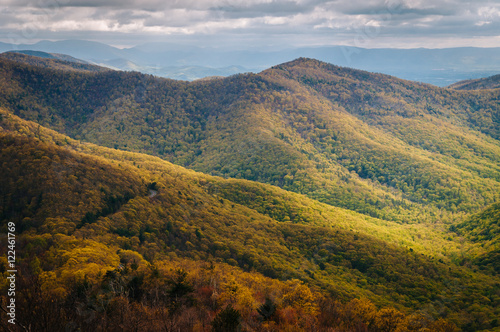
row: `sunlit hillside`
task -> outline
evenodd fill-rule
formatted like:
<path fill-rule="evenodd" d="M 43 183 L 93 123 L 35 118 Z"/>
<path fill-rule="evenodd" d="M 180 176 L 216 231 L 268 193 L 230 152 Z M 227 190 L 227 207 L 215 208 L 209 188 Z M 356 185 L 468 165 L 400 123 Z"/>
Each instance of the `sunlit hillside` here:
<path fill-rule="evenodd" d="M 455 91 L 330 65 L 310 59 L 301 59 L 255 74 L 192 82 L 166 80 L 142 74 L 107 70 L 93 72 L 0 59 L 0 226 L 2 230 L 2 250 L 7 253 L 7 225 L 15 223 L 17 244 L 18 330 L 55 331 L 354 331 L 460 331 L 499 330 L 500 286 L 498 251 L 498 205 L 500 189 L 500 143 L 498 139 L 498 91 Z M 6 302 L 8 259 L 3 255 L 0 262 L 2 305 Z M 2 329 L 13 328 L 2 320 Z"/>

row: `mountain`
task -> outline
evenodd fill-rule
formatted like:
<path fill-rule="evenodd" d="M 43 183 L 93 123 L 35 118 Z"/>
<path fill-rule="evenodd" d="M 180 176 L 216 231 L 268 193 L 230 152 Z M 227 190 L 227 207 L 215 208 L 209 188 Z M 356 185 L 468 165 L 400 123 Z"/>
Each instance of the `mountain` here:
<path fill-rule="evenodd" d="M 59 54 L 55 53 L 55 54 L 37 51 L 26 50 L 23 50 L 19 51 L 14 51 L 2 53 L 7 57 L 11 57 L 14 58 L 16 54 L 17 55 L 21 54 L 29 56 L 38 57 L 48 59 L 55 59 L 60 60 L 77 63 L 84 64 L 88 64 L 88 62 L 81 60 L 75 58 L 64 54 Z"/>
<path fill-rule="evenodd" d="M 218 178 L 187 170 L 152 156 L 120 151 L 79 142 L 32 122 L 25 121 L 6 111 L 0 110 L 1 177 L 0 196 L 2 225 L 16 224 L 18 256 L 16 262 L 22 272 L 18 277 L 17 318 L 19 324 L 41 330 L 56 330 L 62 327 L 120 329 L 158 330 L 165 323 L 186 330 L 195 329 L 194 323 L 215 324 L 229 303 L 240 315 L 240 325 L 259 330 L 271 323 L 280 328 L 312 329 L 337 327 L 352 330 L 355 325 L 377 330 L 386 325 L 404 330 L 416 324 L 434 331 L 456 331 L 454 325 L 439 318 L 443 316 L 469 330 L 492 327 L 498 310 L 497 299 L 490 296 L 499 283 L 498 277 L 474 272 L 467 267 L 455 266 L 447 255 L 437 260 L 432 249 L 422 246 L 421 233 L 435 245 L 442 244 L 456 254 L 464 248 L 451 249 L 442 233 L 431 228 L 423 232 L 411 226 L 378 220 L 326 205 L 272 186 L 242 180 Z M 266 317 L 263 306 L 268 299 L 274 308 Z M 7 260 L 2 260 L 4 274 Z M 414 247 L 401 246 L 402 241 Z"/>
<path fill-rule="evenodd" d="M 62 54 L 54 54 L 37 51 L 13 51 L 11 52 L 0 53 L 0 58 L 6 59 L 35 66 L 62 70 L 96 72 L 106 71 L 108 69 L 93 65 L 81 60 Z"/>
<path fill-rule="evenodd" d="M 51 53 L 57 53 L 70 55 L 77 58 L 94 62 L 119 58 L 123 55 L 120 49 L 100 43 L 82 40 L 66 40 L 64 41 L 42 41 L 30 46 L 30 49 L 48 52 Z"/>
<path fill-rule="evenodd" d="M 496 75 L 490 77 L 471 80 L 461 81 L 450 85 L 450 88 L 461 90 L 469 90 L 492 89 L 496 89 L 500 88 L 500 75 Z"/>
<path fill-rule="evenodd" d="M 76 40 L 54 41 L 43 41 L 30 45 L 24 44 L 18 45 L 0 44 L 0 51 L 20 50 L 27 49 L 52 53 L 62 53 L 97 64 L 123 70 L 134 70 L 170 78 L 191 80 L 208 76 L 229 75 L 247 72 L 258 72 L 279 63 L 287 62 L 300 57 L 313 58 L 338 65 L 387 74 L 410 80 L 430 83 L 439 86 L 447 86 L 458 81 L 479 78 L 500 73 L 500 48 L 399 49 L 369 49 L 346 46 L 306 47 L 298 48 L 257 50 L 253 49 L 232 50 L 216 46 L 210 47 L 201 47 L 169 43 L 150 43 L 122 49 L 96 42 Z M 196 66 L 201 69 L 179 76 L 179 72 Z"/>
<path fill-rule="evenodd" d="M 153 154 L 180 165 L 218 176 L 240 178 L 272 184 L 332 205 L 346 208 L 377 217 L 407 223 L 419 223 L 439 218 L 440 223 L 450 223 L 465 214 L 478 211 L 499 199 L 499 160 L 498 91 L 485 91 L 480 94 L 440 88 L 402 80 L 393 77 L 339 67 L 308 59 L 299 59 L 256 74 L 239 75 L 219 80 L 184 82 L 162 79 L 140 74 L 110 71 L 97 74 L 80 73 L 71 75 L 64 71 L 50 71 L 6 61 L 1 62 L 2 90 L 0 104 L 26 119 L 32 120 L 79 139 L 110 147 Z"/>
<path fill-rule="evenodd" d="M 67 54 L 75 58 L 82 59 L 92 64 L 117 70 L 136 71 L 175 79 L 192 80 L 212 76 L 226 76 L 255 70 L 236 65 L 228 65 L 226 61 L 216 66 L 207 62 L 201 62 L 205 65 L 199 65 L 200 61 L 195 61 L 191 63 L 186 63 L 185 59 L 189 57 L 190 52 L 200 55 L 204 52 L 198 48 L 189 48 L 170 45 L 154 45 L 152 50 L 150 46 L 144 47 L 144 51 L 135 48 L 127 49 L 121 49 L 97 42 L 79 40 L 53 41 L 42 41 L 35 44 L 28 44 L 12 45 L 0 42 L 0 52 L 27 50 L 21 52 L 33 52 L 29 55 L 46 54 Z M 61 59 L 70 61 L 72 59 Z"/>
<path fill-rule="evenodd" d="M 90 329 L 119 330 L 206 329 L 231 321 L 246 330 L 329 330 L 407 331 L 427 329 L 433 331 L 472 331 L 497 329 L 500 304 L 496 232 L 500 161 L 498 90 L 462 91 L 432 86 L 302 58 L 260 72 L 192 82 L 170 80 L 134 72 L 106 71 L 92 72 L 34 66 L 27 62 L 0 58 L 0 226 L 15 225 L 19 268 L 18 318 L 21 325 L 37 330 Z M 7 260 L 5 256 L 0 262 L 4 283 L 0 285 L 7 295 Z M 7 241 L 2 241 L 1 248 L 7 252 Z"/>
<path fill-rule="evenodd" d="M 393 75 L 401 78 L 433 84 L 439 86 L 445 86 L 460 80 L 483 77 L 500 72 L 500 48 L 473 48 L 469 47 L 441 49 L 390 49 L 386 48 L 372 49 L 344 46 L 305 47 L 274 50 L 226 50 L 218 48 L 207 48 L 185 47 L 173 44 L 151 43 L 137 46 L 126 51 L 138 58 L 147 58 L 150 63 L 162 64 L 164 59 L 169 59 L 169 64 L 173 63 L 220 67 L 229 63 L 255 69 L 250 71 L 256 72 L 276 64 L 290 61 L 300 57 L 312 58 L 342 66 Z"/>
<path fill-rule="evenodd" d="M 423 48 L 413 49 L 368 49 L 339 47 L 335 50 L 331 48 L 324 48 L 324 56 L 317 56 L 312 52 L 301 56 L 313 57 L 323 61 L 364 70 L 392 75 L 405 79 L 428 83 L 443 87 L 460 80 L 489 76 L 500 72 L 498 64 L 500 53 L 500 48 L 473 48 L 469 47 L 440 49 L 427 49 Z"/>

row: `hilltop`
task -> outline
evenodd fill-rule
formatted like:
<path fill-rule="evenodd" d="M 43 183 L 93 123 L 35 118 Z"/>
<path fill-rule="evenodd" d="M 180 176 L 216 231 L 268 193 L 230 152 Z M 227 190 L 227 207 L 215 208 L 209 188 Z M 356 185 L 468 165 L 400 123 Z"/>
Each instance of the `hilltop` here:
<path fill-rule="evenodd" d="M 485 78 L 461 81 L 453 84 L 448 87 L 459 90 L 477 90 L 492 89 L 496 89 L 500 88 L 500 75 L 496 75 Z"/>
<path fill-rule="evenodd" d="M 56 69 L 70 71 L 99 72 L 108 70 L 107 68 L 96 66 L 82 60 L 74 58 L 70 56 L 62 54 L 55 54 L 37 51 L 14 51 L 1 53 L 0 58 L 11 60 L 17 62 L 44 68 Z"/>

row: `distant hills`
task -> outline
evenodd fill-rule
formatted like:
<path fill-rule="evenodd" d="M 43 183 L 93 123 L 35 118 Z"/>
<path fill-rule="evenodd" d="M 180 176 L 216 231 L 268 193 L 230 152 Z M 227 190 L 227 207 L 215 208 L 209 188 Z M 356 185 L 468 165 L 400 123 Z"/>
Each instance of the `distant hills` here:
<path fill-rule="evenodd" d="M 151 43 L 129 48 L 120 49 L 96 42 L 75 40 L 53 42 L 45 41 L 30 45 L 11 45 L 0 42 L 0 51 L 21 50 L 27 49 L 52 53 L 63 53 L 96 64 L 122 70 L 134 70 L 165 77 L 186 80 L 192 80 L 208 76 L 227 76 L 238 73 L 251 72 L 258 72 L 274 65 L 292 60 L 299 57 L 308 57 L 343 66 L 393 75 L 401 78 L 433 84 L 439 86 L 446 86 L 462 80 L 491 76 L 500 72 L 500 48 L 410 49 L 367 49 L 343 46 L 296 48 L 277 50 L 228 50 L 216 47 L 206 48 L 165 43 Z"/>
<path fill-rule="evenodd" d="M 12 51 L 1 53 L 0 58 L 2 58 L 43 68 L 49 68 L 63 70 L 83 71 L 92 72 L 101 72 L 109 69 L 91 64 L 87 62 L 67 55 L 50 53 L 38 51 L 25 50 L 27 51 Z"/>
<path fill-rule="evenodd" d="M 48 53 L 39 51 L 27 50 L 20 50 L 18 51 L 13 51 L 2 53 L 4 57 L 9 57 L 15 60 L 15 55 L 26 55 L 34 57 L 39 57 L 47 59 L 54 59 L 59 60 L 76 63 L 83 64 L 89 64 L 88 62 L 69 56 L 69 55 L 53 53 Z"/>
<path fill-rule="evenodd" d="M 150 50 L 150 46 L 146 46 L 144 51 L 135 48 L 129 49 L 120 49 L 100 43 L 80 40 L 69 40 L 56 42 L 44 41 L 31 45 L 11 45 L 0 42 L 0 52 L 26 49 L 48 53 L 68 54 L 76 58 L 81 59 L 93 64 L 117 70 L 136 71 L 179 80 L 192 80 L 212 76 L 228 76 L 239 73 L 253 71 L 258 71 L 240 65 L 222 61 L 215 64 L 206 61 L 214 56 L 204 57 L 202 49 L 172 47 L 165 45 L 163 49 Z M 190 51 L 197 55 L 198 60 L 190 61 L 188 55 Z"/>

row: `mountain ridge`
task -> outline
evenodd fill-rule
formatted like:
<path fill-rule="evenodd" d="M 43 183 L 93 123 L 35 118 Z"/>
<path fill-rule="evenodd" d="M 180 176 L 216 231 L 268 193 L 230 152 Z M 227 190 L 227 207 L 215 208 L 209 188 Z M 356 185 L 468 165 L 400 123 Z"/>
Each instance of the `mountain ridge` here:
<path fill-rule="evenodd" d="M 24 50 L 26 51 L 12 51 L 0 53 L 0 57 L 6 59 L 13 61 L 41 67 L 63 70 L 68 70 L 92 72 L 99 72 L 109 70 L 107 69 L 67 55 L 62 54 L 44 53 L 46 52 Z"/>
<path fill-rule="evenodd" d="M 402 222 L 415 222 L 431 214 L 447 212 L 446 222 L 451 222 L 455 215 L 481 208 L 496 201 L 499 175 L 498 158 L 498 128 L 494 124 L 497 107 L 494 91 L 478 94 L 443 89 L 381 75 L 339 67 L 308 59 L 300 59 L 257 74 L 238 75 L 220 80 L 191 83 L 160 79 L 137 73 L 109 72 L 91 76 L 83 73 L 60 85 L 68 77 L 61 71 L 54 77 L 43 69 L 30 73 L 35 81 L 44 76 L 47 89 L 25 80 L 27 73 L 23 67 L 3 67 L 6 76 L 14 79 L 8 84 L 32 91 L 29 102 L 34 109 L 24 110 L 21 104 L 12 104 L 4 93 L 2 104 L 24 117 L 35 120 L 33 110 L 37 111 L 44 124 L 74 137 L 113 147 L 156 154 L 175 163 L 214 175 L 244 178 L 272 184 L 336 205 L 383 218 L 397 218 Z M 473 110 L 480 103 L 482 108 Z"/>
<path fill-rule="evenodd" d="M 498 134 L 498 91 L 456 91 L 302 58 L 270 68 L 258 74 L 240 74 L 225 78 L 190 82 L 171 80 L 138 73 L 108 70 L 101 72 L 74 71 L 67 68 L 47 68 L 0 58 L 0 227 L 16 224 L 19 253 L 16 263 L 19 267 L 18 322 L 41 331 L 84 328 L 159 330 L 166 325 L 185 330 L 206 329 L 238 312 L 241 327 L 250 330 L 329 330 L 407 331 L 423 329 L 434 331 L 470 331 L 499 329 L 498 228 L 496 224 L 500 187 L 500 144 Z M 0 273 L 7 273 L 7 257 L 0 257 Z M 8 287 L 5 277 L 0 289 Z"/>
<path fill-rule="evenodd" d="M 467 80 L 458 82 L 451 85 L 449 87 L 454 89 L 463 90 L 469 90 L 496 89 L 500 88 L 500 75 L 496 75 L 488 77 L 471 80 Z"/>
<path fill-rule="evenodd" d="M 0 50 L 31 49 L 54 53 L 65 53 L 94 63 L 107 64 L 111 61 L 131 62 L 144 73 L 157 74 L 170 78 L 191 79 L 188 75 L 183 77 L 178 76 L 178 70 L 187 66 L 202 66 L 205 70 L 230 66 L 242 66 L 244 71 L 258 72 L 277 63 L 281 63 L 305 56 L 340 65 L 375 72 L 380 72 L 411 80 L 425 82 L 440 86 L 447 86 L 458 81 L 488 76 L 500 72 L 498 48 L 409 49 L 366 49 L 357 47 L 339 46 L 260 50 L 231 50 L 215 47 L 196 47 L 165 43 L 147 44 L 121 49 L 104 44 L 87 41 L 72 40 L 55 42 L 45 41 L 30 45 L 22 44 L 18 45 L 0 44 Z M 199 71 L 191 74 L 213 76 L 217 71 L 205 73 Z M 172 66 L 178 69 L 169 70 Z M 130 67 L 122 67 L 123 71 Z M 236 73 L 230 72 L 224 75 Z"/>

